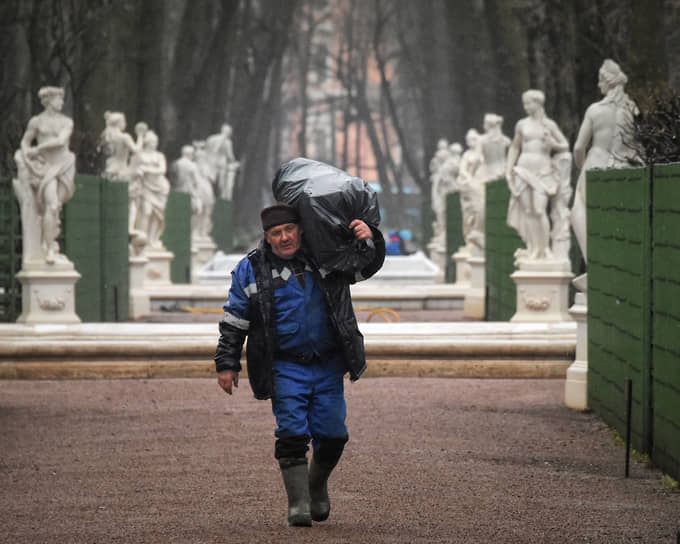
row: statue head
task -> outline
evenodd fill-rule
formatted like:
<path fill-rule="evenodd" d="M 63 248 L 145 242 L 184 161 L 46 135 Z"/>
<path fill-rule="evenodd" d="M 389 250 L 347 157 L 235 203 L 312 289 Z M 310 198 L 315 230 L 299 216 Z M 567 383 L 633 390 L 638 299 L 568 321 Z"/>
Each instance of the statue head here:
<path fill-rule="evenodd" d="M 476 145 L 479 138 L 479 133 L 477 130 L 473 128 L 474 129 L 469 129 L 466 133 L 465 140 L 468 147 L 468 148 L 472 148 Z"/>
<path fill-rule="evenodd" d="M 446 149 L 448 147 L 448 143 L 447 139 L 443 138 L 441 138 L 438 140 L 437 147 L 440 150 Z"/>
<path fill-rule="evenodd" d="M 120 112 L 114 112 L 106 111 L 104 114 L 105 122 L 107 127 L 114 127 L 123 130 L 126 128 L 126 119 L 124 114 Z"/>
<path fill-rule="evenodd" d="M 230 136 L 232 132 L 232 129 L 230 125 L 226 123 L 222 125 L 221 130 L 222 133 L 227 136 Z"/>
<path fill-rule="evenodd" d="M 63 107 L 64 93 L 64 89 L 60 87 L 51 86 L 41 87 L 38 93 L 39 98 L 43 107 L 47 107 L 50 105 L 59 111 Z"/>
<path fill-rule="evenodd" d="M 195 154 L 195 150 L 193 146 L 191 145 L 184 145 L 181 149 L 181 156 L 184 158 L 192 159 L 193 160 Z"/>
<path fill-rule="evenodd" d="M 493 113 L 487 113 L 484 117 L 483 125 L 485 130 L 488 131 L 494 128 L 502 126 L 503 121 L 503 117 Z"/>
<path fill-rule="evenodd" d="M 461 144 L 457 142 L 453 142 L 449 147 L 450 151 L 455 155 L 461 155 L 463 151 L 463 148 Z"/>
<path fill-rule="evenodd" d="M 149 149 L 156 150 L 158 145 L 158 137 L 154 131 L 150 130 L 145 133 L 143 143 L 144 148 Z"/>
<path fill-rule="evenodd" d="M 619 86 L 624 86 L 627 82 L 627 76 L 616 62 L 610 59 L 606 59 L 603 63 L 599 71 L 598 85 L 602 93 L 606 94 L 609 89 Z"/>
<path fill-rule="evenodd" d="M 545 95 L 542 91 L 534 89 L 529 89 L 522 94 L 522 100 L 525 111 L 530 114 L 538 109 L 542 109 L 544 107 L 545 99 Z"/>

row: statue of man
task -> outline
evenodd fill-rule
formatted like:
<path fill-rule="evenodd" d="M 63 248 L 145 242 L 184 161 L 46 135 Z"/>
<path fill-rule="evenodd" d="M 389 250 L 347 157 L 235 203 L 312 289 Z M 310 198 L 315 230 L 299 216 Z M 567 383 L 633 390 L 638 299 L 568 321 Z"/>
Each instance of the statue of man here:
<path fill-rule="evenodd" d="M 21 148 L 13 155 L 19 172 L 13 182 L 13 186 L 21 207 L 23 238 L 23 262 L 41 261 L 50 264 L 60 261 L 69 261 L 66 257 L 60 254 L 57 238 L 60 232 L 60 213 L 63 206 L 74 194 L 75 156 L 68 148 L 73 129 L 73 121 L 61 113 L 64 101 L 64 89 L 57 87 L 43 87 L 37 92 L 45 111 L 30 119 L 21 141 Z"/>
<path fill-rule="evenodd" d="M 232 129 L 230 125 L 226 123 L 222 125 L 220 133 L 207 137 L 205 145 L 205 149 L 212 173 L 214 177 L 214 183 L 218 188 L 220 197 L 226 200 L 231 200 L 236 173 L 240 164 L 236 159 L 234 155 L 231 137 Z"/>
<path fill-rule="evenodd" d="M 531 89 L 522 94 L 524 108 L 528 116 L 517 122 L 514 137 L 508 152 L 505 175 L 511 192 L 507 221 L 510 226 L 516 229 L 527 247 L 517 251 L 516 258 L 568 260 L 570 241 L 568 204 L 571 194 L 570 180 L 571 158 L 568 141 L 555 122 L 547 117 L 544 110 L 545 95 L 542 91 Z M 551 211 L 549 220 L 547 210 L 549 204 Z"/>
<path fill-rule="evenodd" d="M 580 169 L 573 206 L 571 212 L 571 226 L 585 260 L 587 255 L 586 206 L 586 171 L 593 168 L 616 168 L 629 166 L 636 156 L 636 151 L 633 142 L 634 136 L 633 117 L 638 111 L 637 106 L 623 90 L 628 78 L 615 61 L 606 58 L 599 71 L 598 87 L 605 98 L 590 105 L 587 109 L 575 142 L 573 152 L 574 163 Z"/>

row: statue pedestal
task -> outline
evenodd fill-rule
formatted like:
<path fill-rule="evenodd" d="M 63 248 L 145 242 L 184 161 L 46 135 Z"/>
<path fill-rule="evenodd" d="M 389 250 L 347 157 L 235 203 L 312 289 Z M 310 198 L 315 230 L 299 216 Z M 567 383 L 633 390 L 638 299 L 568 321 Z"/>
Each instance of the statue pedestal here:
<path fill-rule="evenodd" d="M 217 249 L 217 246 L 211 239 L 207 238 L 194 241 L 191 249 L 192 261 L 191 265 L 192 269 L 191 279 L 192 277 L 192 284 L 196 278 L 197 279 L 199 270 L 214 257 Z"/>
<path fill-rule="evenodd" d="M 458 287 L 467 288 L 471 287 L 471 268 L 468 259 L 470 258 L 470 254 L 462 247 L 457 252 L 452 255 L 456 268 L 456 281 L 454 285 Z"/>
<path fill-rule="evenodd" d="M 80 319 L 75 312 L 75 284 L 81 276 L 69 260 L 62 256 L 55 264 L 48 264 L 39 261 L 24 263 L 22 269 L 16 276 L 22 284 L 22 312 L 16 321 L 20 323 L 32 324 L 41 323 L 81 323 Z"/>
<path fill-rule="evenodd" d="M 485 256 L 470 256 L 467 261 L 470 271 L 470 285 L 464 299 L 464 317 L 471 319 L 484 319 L 485 315 L 485 297 L 486 293 L 485 278 Z"/>
<path fill-rule="evenodd" d="M 143 256 L 131 256 L 129 259 L 130 283 L 129 288 L 129 313 L 131 318 L 135 319 L 150 313 L 150 297 L 144 288 L 146 272 L 146 267 L 149 262 L 148 257 Z"/>
<path fill-rule="evenodd" d="M 571 318 L 568 313 L 568 287 L 573 275 L 570 270 L 570 261 L 536 260 L 529 260 L 519 259 L 518 263 L 519 267 L 510 277 L 516 282 L 517 293 L 516 312 L 510 321 L 515 322 L 545 322 L 570 321 Z"/>
<path fill-rule="evenodd" d="M 436 278 L 436 283 L 442 283 L 445 281 L 446 273 L 446 254 L 445 247 L 437 241 L 433 240 L 428 244 L 429 258 L 439 268 L 440 272 Z"/>
<path fill-rule="evenodd" d="M 163 286 L 171 284 L 170 275 L 170 266 L 171 262 L 174 257 L 173 253 L 168 251 L 164 248 L 148 248 L 145 253 L 148 259 L 148 263 L 145 268 L 144 287 Z"/>
<path fill-rule="evenodd" d="M 577 339 L 575 360 L 566 371 L 565 396 L 565 405 L 570 408 L 577 410 L 588 410 L 587 397 L 587 377 L 588 369 L 587 352 L 588 348 L 587 329 L 587 297 L 586 293 L 576 293 L 574 305 L 569 309 L 569 313 L 577 323 Z"/>

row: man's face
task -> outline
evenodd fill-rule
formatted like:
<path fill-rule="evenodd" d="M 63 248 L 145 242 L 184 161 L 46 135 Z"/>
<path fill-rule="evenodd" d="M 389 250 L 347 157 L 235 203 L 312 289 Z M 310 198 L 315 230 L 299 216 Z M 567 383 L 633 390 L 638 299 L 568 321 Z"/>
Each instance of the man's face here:
<path fill-rule="evenodd" d="M 270 245 L 274 254 L 283 259 L 292 259 L 300 247 L 302 230 L 297 223 L 286 223 L 284 224 L 275 226 L 264 232 L 265 239 Z"/>

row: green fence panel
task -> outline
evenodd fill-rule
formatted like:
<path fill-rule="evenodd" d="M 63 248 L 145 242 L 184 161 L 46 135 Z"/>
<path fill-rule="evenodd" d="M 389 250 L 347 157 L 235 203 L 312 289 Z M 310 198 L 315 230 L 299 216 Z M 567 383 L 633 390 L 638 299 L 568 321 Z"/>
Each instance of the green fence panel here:
<path fill-rule="evenodd" d="M 170 269 L 170 275 L 172 283 L 191 283 L 191 197 L 188 193 L 173 191 L 169 195 L 165 210 L 165 228 L 161 238 L 167 250 L 174 254 Z"/>
<path fill-rule="evenodd" d="M 485 232 L 486 254 L 485 272 L 486 290 L 486 321 L 507 321 L 516 313 L 516 285 L 510 276 L 515 271 L 514 260 L 514 254 L 517 248 L 524 247 L 521 239 L 515 230 L 507 225 L 507 213 L 510 197 L 510 193 L 505 179 L 498 179 L 486 184 L 486 205 Z"/>
<path fill-rule="evenodd" d="M 21 283 L 16 278 L 16 274 L 20 271 L 22 256 L 21 233 L 20 210 L 13 191 L 11 179 L 2 179 L 0 183 L 0 322 L 15 322 L 21 312 Z"/>
<path fill-rule="evenodd" d="M 654 166 L 653 172 L 652 247 L 652 294 L 653 306 L 651 339 L 653 368 L 652 384 L 653 444 L 651 455 L 653 462 L 675 478 L 680 478 L 680 240 L 678 236 L 680 229 L 680 164 Z"/>
<path fill-rule="evenodd" d="M 83 322 L 124 321 L 129 318 L 128 211 L 128 183 L 116 183 L 97 176 L 80 174 L 75 176 L 75 191 L 73 196 L 64 206 L 62 212 L 62 230 L 60 238 L 63 253 L 72 261 L 81 278 L 75 283 L 75 311 Z"/>
<path fill-rule="evenodd" d="M 101 218 L 102 222 L 101 239 L 102 281 L 101 285 L 102 295 L 102 311 L 101 320 L 106 322 L 117 321 L 126 321 L 129 317 L 129 253 L 128 222 L 129 212 L 128 183 L 103 180 L 101 198 Z"/>
<path fill-rule="evenodd" d="M 446 194 L 446 282 L 456 283 L 456 265 L 452 258 L 452 256 L 459 248 L 465 244 L 462 227 L 462 214 L 460 202 L 460 195 L 457 191 Z"/>
<path fill-rule="evenodd" d="M 97 176 L 85 175 L 75 175 L 75 191 L 72 197 L 64 206 L 62 212 L 62 251 L 73 263 L 81 277 L 75 284 L 75 311 L 83 322 L 101 321 L 103 308 L 101 292 L 102 277 L 101 242 L 102 234 L 101 195 L 103 179 Z"/>
<path fill-rule="evenodd" d="M 217 199 L 213 210 L 212 219 L 213 226 L 212 233 L 212 238 L 218 249 L 226 253 L 230 253 L 233 249 L 234 244 L 233 235 L 232 210 L 232 202 L 227 200 Z"/>
<path fill-rule="evenodd" d="M 649 218 L 651 201 L 649 168 L 593 171 L 587 173 L 588 281 L 588 360 L 589 366 L 588 389 L 588 404 L 622 435 L 625 431 L 625 379 L 629 378 L 633 381 L 632 412 L 632 439 L 634 447 L 640 451 L 648 451 L 652 437 L 650 400 L 651 366 L 650 333 L 651 272 L 650 257 L 651 247 Z"/>

